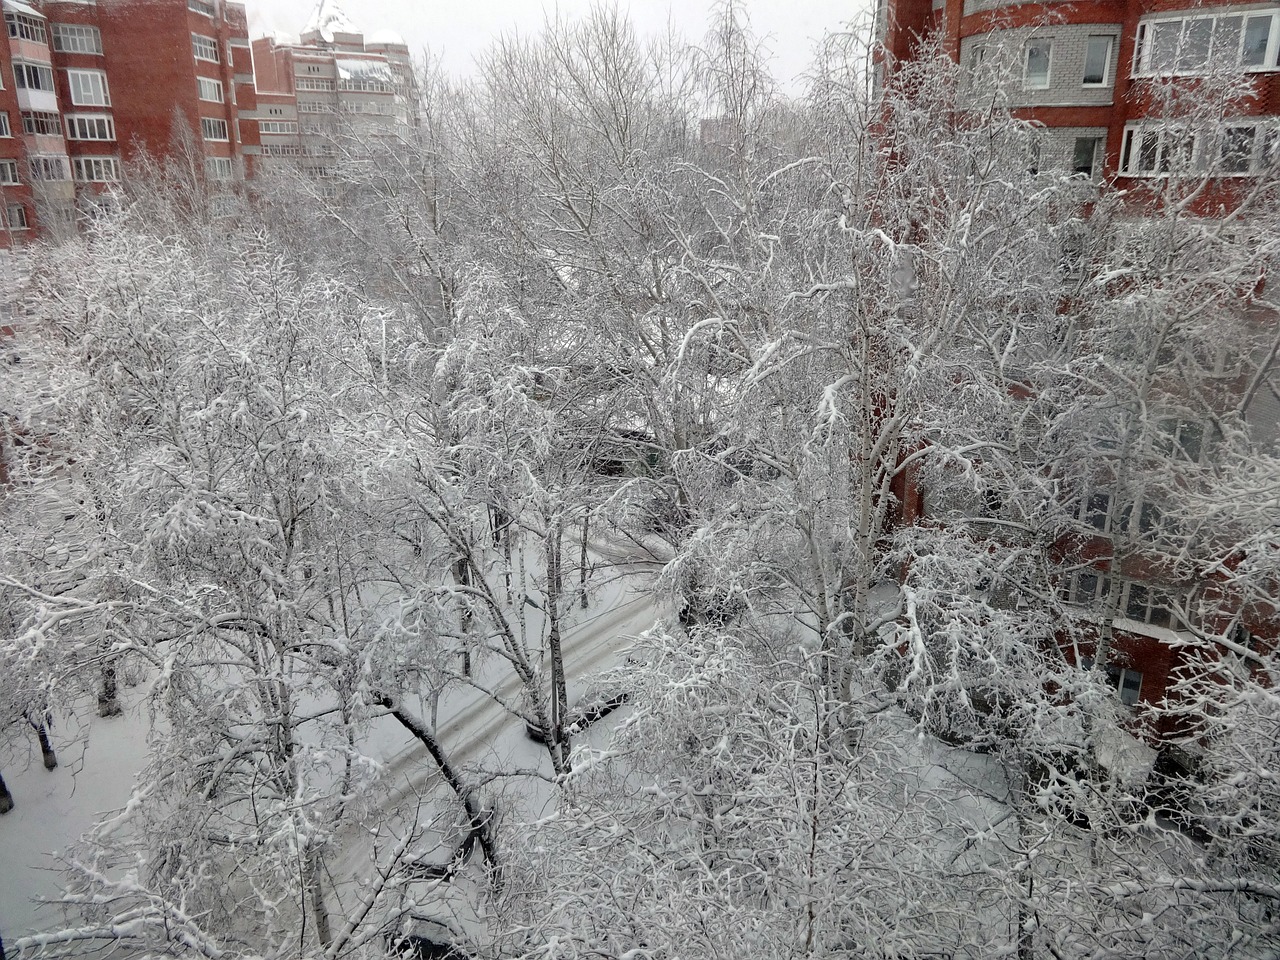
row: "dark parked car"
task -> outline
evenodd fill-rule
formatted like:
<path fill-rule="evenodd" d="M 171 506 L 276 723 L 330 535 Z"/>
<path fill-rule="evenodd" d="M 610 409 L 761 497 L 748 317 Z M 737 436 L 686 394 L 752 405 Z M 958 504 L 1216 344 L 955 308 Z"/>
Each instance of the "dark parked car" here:
<path fill-rule="evenodd" d="M 614 684 L 601 684 L 591 689 L 573 706 L 569 710 L 565 722 L 565 733 L 571 736 L 578 734 L 594 723 L 615 711 L 629 700 L 630 692 Z M 531 720 L 526 720 L 526 735 L 535 742 L 545 744 L 549 739 L 548 731 Z"/>
<path fill-rule="evenodd" d="M 457 935 L 449 925 L 439 920 L 420 917 L 410 917 L 405 922 L 401 932 L 388 935 L 387 940 L 388 953 L 392 956 L 404 960 L 473 960 L 473 955 L 457 944 Z"/>

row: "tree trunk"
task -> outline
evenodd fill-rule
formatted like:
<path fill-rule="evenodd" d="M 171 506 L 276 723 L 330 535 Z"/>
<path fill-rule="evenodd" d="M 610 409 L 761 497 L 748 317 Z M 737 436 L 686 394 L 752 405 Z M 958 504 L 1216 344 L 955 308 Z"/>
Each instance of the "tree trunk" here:
<path fill-rule="evenodd" d="M 564 735 L 564 727 L 567 711 L 567 692 L 564 668 L 559 607 L 562 587 L 562 529 L 558 519 L 548 532 L 547 551 L 547 614 L 549 626 L 548 639 L 552 678 L 549 744 L 554 758 L 559 757 L 559 772 L 568 772 L 567 739 Z"/>
<path fill-rule="evenodd" d="M 449 761 L 434 734 L 421 723 L 416 717 L 404 710 L 391 698 L 383 697 L 378 703 L 389 710 L 392 716 L 426 748 L 443 777 L 463 805 L 470 827 L 471 833 L 479 843 L 490 869 L 492 883 L 495 891 L 500 893 L 502 888 L 502 875 L 495 838 L 492 831 L 492 811 L 482 809 L 476 801 L 473 791 L 466 787 L 458 773 Z"/>
<path fill-rule="evenodd" d="M 465 557 L 459 557 L 455 562 L 455 580 L 461 586 L 470 587 L 472 583 L 470 567 Z M 470 630 L 472 618 L 469 602 L 463 605 L 460 620 L 460 632 L 464 638 L 464 645 Z M 463 675 L 469 677 L 471 673 L 471 654 L 469 648 L 464 648 L 462 655 L 463 660 L 462 667 Z"/>
<path fill-rule="evenodd" d="M 6 785 L 2 775 L 0 775 L 0 815 L 4 814 L 10 811 L 15 805 L 13 798 Z"/>
<path fill-rule="evenodd" d="M 98 698 L 98 712 L 101 717 L 109 717 L 118 715 L 122 712 L 118 700 L 118 688 L 115 664 L 109 660 L 104 660 L 101 667 L 101 686 Z"/>
<path fill-rule="evenodd" d="M 583 517 L 581 528 L 579 581 L 580 601 L 581 610 L 588 609 L 587 583 L 588 577 L 588 542 L 590 515 L 588 514 Z"/>
<path fill-rule="evenodd" d="M 46 722 L 34 720 L 28 717 L 28 721 L 36 733 L 42 753 L 43 763 L 46 769 L 50 771 L 58 767 L 56 754 L 48 735 Z"/>
<path fill-rule="evenodd" d="M 305 875 L 304 881 L 307 888 L 311 908 L 317 927 L 317 937 L 321 947 L 328 947 L 332 941 L 332 936 L 327 908 L 325 904 L 322 883 L 322 873 L 317 852 L 313 846 L 306 854 L 304 867 Z"/>

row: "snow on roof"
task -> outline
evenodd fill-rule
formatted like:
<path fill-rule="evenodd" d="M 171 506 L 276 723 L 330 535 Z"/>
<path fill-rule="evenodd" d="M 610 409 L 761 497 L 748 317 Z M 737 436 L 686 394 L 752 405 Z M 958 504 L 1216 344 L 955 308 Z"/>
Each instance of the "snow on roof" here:
<path fill-rule="evenodd" d="M 41 19 L 45 19 L 44 15 L 34 8 L 18 0 L 3 0 L 3 5 L 4 9 L 20 14 Z"/>
<path fill-rule="evenodd" d="M 360 34 L 361 32 L 333 0 L 320 0 L 303 33 L 317 32 L 327 42 L 332 42 L 335 33 Z"/>
<path fill-rule="evenodd" d="M 276 45 L 280 46 L 301 44 L 299 36 L 282 30 L 271 30 L 266 32 L 265 36 L 273 40 Z"/>
<path fill-rule="evenodd" d="M 345 59 L 336 59 L 335 63 L 339 78 L 345 80 L 357 79 L 393 83 L 394 79 L 390 66 L 384 61 Z"/>
<path fill-rule="evenodd" d="M 387 46 L 403 46 L 407 47 L 407 43 L 403 37 L 395 31 L 386 29 L 376 31 L 366 36 L 366 45 Z"/>

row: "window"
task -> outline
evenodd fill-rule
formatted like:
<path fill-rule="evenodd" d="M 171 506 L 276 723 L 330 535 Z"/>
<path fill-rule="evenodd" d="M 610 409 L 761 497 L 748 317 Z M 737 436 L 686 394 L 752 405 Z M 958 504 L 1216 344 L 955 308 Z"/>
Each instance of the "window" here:
<path fill-rule="evenodd" d="M 1082 81 L 1083 86 L 1106 86 L 1109 82 L 1109 76 L 1111 53 L 1113 40 L 1112 36 L 1091 36 L 1087 39 L 1084 73 Z"/>
<path fill-rule="evenodd" d="M 54 23 L 52 27 L 54 50 L 67 53 L 102 54 L 101 36 L 98 28 L 92 26 Z"/>
<path fill-rule="evenodd" d="M 1247 173 L 1253 168 L 1254 160 L 1256 126 L 1242 126 L 1240 127 L 1227 127 L 1223 134 L 1220 147 L 1220 171 L 1224 173 Z"/>
<path fill-rule="evenodd" d="M 1249 70 L 1274 69 L 1277 63 L 1277 40 L 1280 36 L 1275 23 L 1280 11 L 1269 10 L 1247 15 L 1233 13 L 1149 20 L 1139 24 L 1135 58 L 1135 72 L 1148 75 L 1204 72 L 1213 67 L 1242 67 Z"/>
<path fill-rule="evenodd" d="M 30 176 L 33 181 L 62 181 L 70 179 L 66 156 L 33 156 L 28 158 L 27 163 Z"/>
<path fill-rule="evenodd" d="M 1245 21 L 1242 45 L 1240 55 L 1240 65 L 1247 67 L 1259 68 L 1275 63 L 1274 59 L 1267 56 L 1271 43 L 1274 17 L 1270 15 L 1249 16 Z"/>
<path fill-rule="evenodd" d="M 47 42 L 44 20 L 20 14 L 7 11 L 4 16 L 9 37 L 19 39 L 28 40 L 43 44 Z"/>
<path fill-rule="evenodd" d="M 40 90 L 53 92 L 55 88 L 52 69 L 48 65 L 31 63 L 15 60 L 13 64 L 16 86 L 20 89 Z"/>
<path fill-rule="evenodd" d="M 67 138 L 71 140 L 106 141 L 114 141 L 116 138 L 113 117 L 103 114 L 69 114 L 65 117 L 66 133 Z"/>
<path fill-rule="evenodd" d="M 110 99 L 105 72 L 98 70 L 68 69 L 66 73 L 71 93 L 71 104 L 78 106 L 110 106 Z"/>
<path fill-rule="evenodd" d="M 390 83 L 363 78 L 343 79 L 339 84 L 339 89 L 343 91 L 386 93 L 394 93 L 394 88 Z"/>
<path fill-rule="evenodd" d="M 10 125 L 9 114 L 0 110 L 0 137 L 8 138 L 12 136 Z"/>
<path fill-rule="evenodd" d="M 1121 173 L 1132 176 L 1153 176 L 1185 172 L 1192 168 L 1197 146 L 1196 137 L 1191 131 L 1177 128 L 1151 128 L 1133 127 L 1125 130 L 1121 151 Z"/>
<path fill-rule="evenodd" d="M 118 161 L 113 157 L 78 157 L 74 159 L 75 180 L 83 182 L 114 182 L 119 180 L 119 170 Z"/>
<path fill-rule="evenodd" d="M 18 165 L 16 160 L 0 160 L 0 184 L 7 185 L 16 185 L 20 183 L 18 172 Z"/>
<path fill-rule="evenodd" d="M 1071 171 L 1073 175 L 1083 176 L 1090 179 L 1094 178 L 1099 153 L 1103 138 L 1096 136 L 1091 137 L 1079 137 L 1075 139 Z"/>
<path fill-rule="evenodd" d="M 1050 81 L 1050 69 L 1052 41 L 1047 39 L 1028 41 L 1025 50 L 1024 79 L 1023 86 L 1027 89 L 1045 89 L 1049 87 Z"/>
<path fill-rule="evenodd" d="M 1109 527 L 1109 515 L 1111 504 L 1111 494 L 1104 490 L 1092 491 L 1083 504 L 1083 513 L 1081 518 L 1090 526 L 1101 532 L 1107 532 Z"/>
<path fill-rule="evenodd" d="M 1172 601 L 1168 595 L 1141 583 L 1130 583 L 1127 589 L 1127 596 L 1124 609 L 1126 618 L 1135 621 L 1157 627 L 1168 628 L 1173 624 Z"/>
<path fill-rule="evenodd" d="M 209 118 L 201 118 L 201 131 L 205 140 L 228 141 L 228 127 L 225 120 Z"/>
<path fill-rule="evenodd" d="M 273 156 L 297 156 L 299 153 L 299 147 L 295 144 L 265 144 L 261 147 L 264 155 Z"/>
<path fill-rule="evenodd" d="M 331 91 L 335 89 L 335 81 L 331 79 L 308 77 L 296 77 L 296 86 L 298 90 L 319 91 Z"/>
<path fill-rule="evenodd" d="M 297 105 L 298 113 L 325 113 L 332 112 L 332 106 L 323 102 L 306 100 L 298 100 Z"/>
<path fill-rule="evenodd" d="M 1108 664 L 1105 671 L 1108 682 L 1119 694 L 1121 700 L 1125 705 L 1134 706 L 1139 700 L 1142 683 L 1142 673 L 1138 671 Z M 1081 667 L 1086 670 L 1092 669 L 1094 661 L 1092 657 L 1082 657 L 1081 662 Z"/>
<path fill-rule="evenodd" d="M 216 63 L 220 62 L 217 41 L 212 38 L 197 34 L 192 34 L 191 38 L 194 57 L 199 60 Z"/>
<path fill-rule="evenodd" d="M 1110 591 L 1111 581 L 1107 575 L 1092 568 L 1077 571 L 1062 581 L 1062 596 L 1067 602 L 1084 605 L 1092 604 L 1105 598 Z"/>
<path fill-rule="evenodd" d="M 1254 175 L 1266 171 L 1276 159 L 1275 149 L 1280 139 L 1280 128 L 1268 123 L 1235 121 L 1203 136 L 1186 130 L 1133 127 L 1126 129 L 1122 143 L 1120 172 L 1129 176 L 1155 176 L 1192 170 L 1225 175 Z"/>
<path fill-rule="evenodd" d="M 31 135 L 44 135 L 61 136 L 63 132 L 58 113 L 23 111 L 21 115 L 24 133 Z"/>
<path fill-rule="evenodd" d="M 212 179 L 227 180 L 233 177 L 234 170 L 232 160 L 228 158 L 214 157 L 206 158 L 205 164 L 206 166 L 206 175 Z"/>
<path fill-rule="evenodd" d="M 292 121 L 268 121 L 264 120 L 259 122 L 259 129 L 261 134 L 278 134 L 282 135 L 295 134 L 298 132 L 298 126 L 296 122 Z"/>
<path fill-rule="evenodd" d="M 1157 435 L 1153 443 L 1156 452 L 1177 459 L 1186 460 L 1196 464 L 1200 461 L 1203 448 L 1204 430 L 1199 422 L 1176 418 L 1162 418 L 1157 425 Z"/>
<path fill-rule="evenodd" d="M 28 221 L 25 206 L 18 204 L 8 206 L 6 218 L 8 230 L 24 230 L 28 229 Z"/>
<path fill-rule="evenodd" d="M 188 9 L 193 12 L 209 17 L 215 17 L 216 13 L 214 5 L 204 0 L 188 0 Z"/>
<path fill-rule="evenodd" d="M 197 77 L 199 99 L 207 101 L 220 103 L 224 102 L 223 84 L 219 81 L 203 77 Z"/>

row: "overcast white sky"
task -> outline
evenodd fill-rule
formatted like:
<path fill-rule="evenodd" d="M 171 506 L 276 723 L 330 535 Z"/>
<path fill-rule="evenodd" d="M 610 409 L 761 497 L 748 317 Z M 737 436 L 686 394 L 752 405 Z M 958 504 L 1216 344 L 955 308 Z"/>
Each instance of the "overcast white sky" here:
<path fill-rule="evenodd" d="M 432 0 L 338 0 L 338 5 L 354 23 L 368 33 L 381 29 L 395 30 L 405 38 L 416 57 L 424 48 L 443 56 L 446 68 L 453 74 L 469 74 L 474 56 L 485 49 L 495 35 L 514 29 L 524 33 L 536 33 L 548 13 L 578 14 L 588 9 L 592 0 Z M 747 0 L 745 6 L 756 34 L 769 36 L 774 56 L 774 74 L 789 86 L 807 64 L 813 41 L 859 13 L 871 0 Z M 692 40 L 700 40 L 706 31 L 709 0 L 619 0 L 641 32 L 659 31 L 670 19 L 678 32 Z M 316 0 L 246 0 L 252 37 L 273 30 L 299 34 L 316 6 Z"/>

